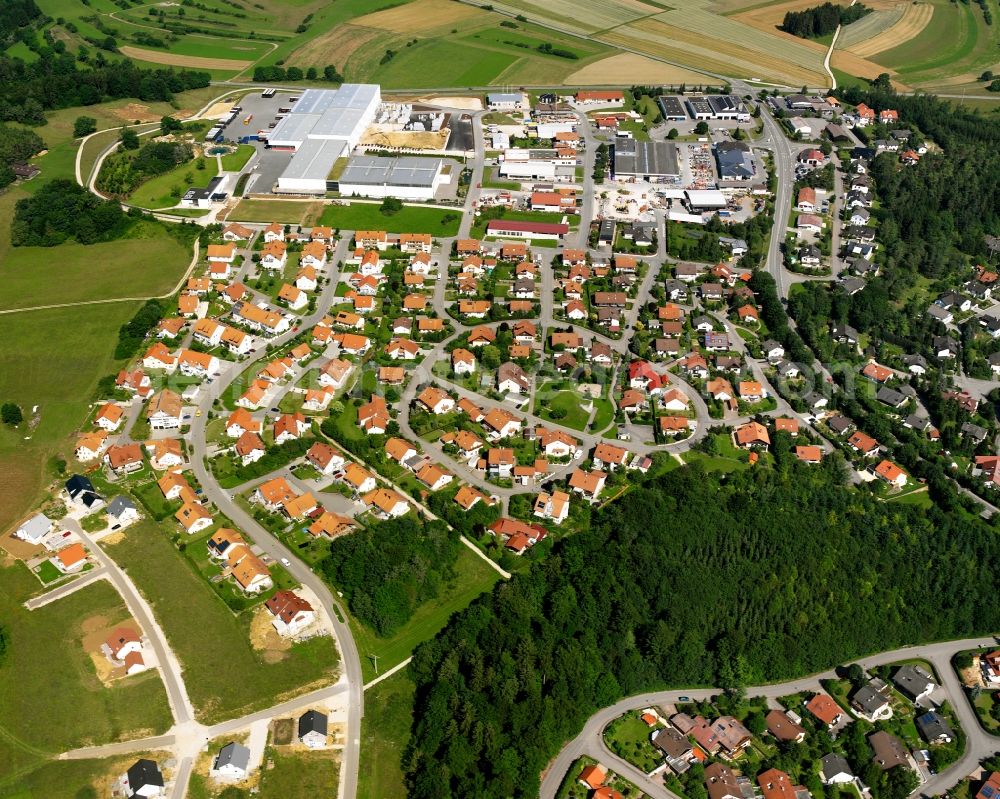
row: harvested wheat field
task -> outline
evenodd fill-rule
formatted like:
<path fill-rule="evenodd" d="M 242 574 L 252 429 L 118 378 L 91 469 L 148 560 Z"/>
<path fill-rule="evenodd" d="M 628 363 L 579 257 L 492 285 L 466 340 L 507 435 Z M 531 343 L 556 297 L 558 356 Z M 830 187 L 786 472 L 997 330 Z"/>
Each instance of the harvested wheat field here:
<path fill-rule="evenodd" d="M 628 84 L 634 81 L 635 75 L 642 75 L 643 81 L 658 84 L 704 83 L 708 77 L 701 73 L 668 64 L 636 54 L 624 53 L 596 61 L 569 75 L 564 82 L 570 85 L 587 85 Z"/>
<path fill-rule="evenodd" d="M 672 61 L 689 64 L 694 68 L 716 73 L 786 81 L 791 85 L 826 85 L 828 78 L 822 70 L 822 55 L 814 52 L 816 67 L 809 68 L 793 63 L 782 55 L 781 48 L 784 43 L 775 37 L 777 45 L 772 52 L 759 52 L 748 48 L 738 40 L 732 41 L 710 38 L 698 33 L 654 20 L 643 20 L 602 35 L 600 39 L 608 44 L 627 46 Z"/>
<path fill-rule="evenodd" d="M 533 21 L 550 22 L 580 32 L 589 33 L 610 29 L 634 20 L 655 15 L 664 9 L 660 6 L 648 5 L 637 0 L 503 0 L 492 4 L 497 8 L 516 14 L 523 14 Z"/>
<path fill-rule="evenodd" d="M 934 6 L 929 3 L 909 3 L 899 22 L 875 36 L 850 47 L 850 51 L 859 56 L 867 58 L 900 45 L 914 38 L 924 30 L 931 20 L 934 12 Z"/>
<path fill-rule="evenodd" d="M 779 29 L 787 12 L 798 11 L 818 5 L 817 0 L 790 0 L 757 8 L 753 8 L 729 15 L 730 19 L 736 20 L 759 30 L 784 38 L 788 38 L 800 44 L 826 52 L 828 48 L 820 42 L 813 41 L 794 36 Z M 850 0 L 833 0 L 837 5 L 850 5 Z"/>
<path fill-rule="evenodd" d="M 252 61 L 180 55 L 170 53 L 124 45 L 120 47 L 121 53 L 127 57 L 148 62 L 197 69 L 235 70 L 240 71 L 251 65 Z"/>
<path fill-rule="evenodd" d="M 837 41 L 838 49 L 849 49 L 869 40 L 888 30 L 901 20 L 906 11 L 907 5 L 900 2 L 896 7 L 890 9 L 873 11 L 855 22 L 843 27 Z"/>
<path fill-rule="evenodd" d="M 898 81 L 898 73 L 893 70 L 866 59 L 860 57 L 851 52 L 837 49 L 833 53 L 831 59 L 831 66 L 835 69 L 857 77 L 870 79 L 884 73 L 889 74 L 896 89 L 900 91 L 907 91 L 911 87 Z"/>
<path fill-rule="evenodd" d="M 446 26 L 456 27 L 460 23 L 490 22 L 491 14 L 478 8 L 449 0 L 415 0 L 405 4 L 361 16 L 352 20 L 352 24 L 396 33 L 418 35 L 422 33 Z"/>
<path fill-rule="evenodd" d="M 353 54 L 373 44 L 377 39 L 388 39 L 387 33 L 382 30 L 347 23 L 336 26 L 331 30 L 307 41 L 290 56 L 295 62 L 306 63 L 332 63 L 335 59 L 337 63 L 346 65 Z"/>

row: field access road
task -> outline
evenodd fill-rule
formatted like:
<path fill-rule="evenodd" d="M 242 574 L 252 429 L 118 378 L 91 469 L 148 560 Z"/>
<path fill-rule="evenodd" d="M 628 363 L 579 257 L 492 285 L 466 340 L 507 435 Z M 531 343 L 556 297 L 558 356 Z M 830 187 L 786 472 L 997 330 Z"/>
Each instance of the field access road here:
<path fill-rule="evenodd" d="M 918 787 L 912 796 L 937 796 L 947 791 L 973 771 L 981 760 L 1000 750 L 1000 738 L 986 733 L 980 725 L 950 662 L 956 652 L 975 648 L 996 646 L 996 640 L 988 635 L 974 638 L 901 648 L 854 660 L 865 669 L 913 658 L 921 658 L 931 663 L 967 737 L 967 746 L 963 756 L 944 772 Z M 676 704 L 684 697 L 696 701 L 707 700 L 721 691 L 717 687 L 650 692 L 626 698 L 593 714 L 575 738 L 565 745 L 543 775 L 540 794 L 541 799 L 554 799 L 563 780 L 573 763 L 583 755 L 595 757 L 612 770 L 627 777 L 637 770 L 609 751 L 603 742 L 603 732 L 607 725 L 626 712 L 652 706 Z M 783 683 L 747 688 L 747 696 L 773 699 L 805 691 L 821 691 L 820 681 L 837 677 L 835 671 L 831 670 Z M 650 795 L 671 799 L 680 798 L 663 788 Z"/>

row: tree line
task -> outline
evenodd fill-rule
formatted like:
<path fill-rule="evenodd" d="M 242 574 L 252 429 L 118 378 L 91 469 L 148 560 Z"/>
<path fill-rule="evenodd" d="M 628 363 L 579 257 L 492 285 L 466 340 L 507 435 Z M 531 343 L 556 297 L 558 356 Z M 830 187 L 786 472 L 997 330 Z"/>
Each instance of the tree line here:
<path fill-rule="evenodd" d="M 166 69 L 144 70 L 127 60 L 113 63 L 96 63 L 91 67 L 81 68 L 72 54 L 52 52 L 30 63 L 0 55 L 0 121 L 17 121 L 32 125 L 45 125 L 44 111 L 48 110 L 95 104 L 112 99 L 134 97 L 144 101 L 171 101 L 176 93 L 209 86 L 211 77 L 208 72 Z"/>
<path fill-rule="evenodd" d="M 788 458 L 773 469 L 755 469 L 718 478 L 695 467 L 682 467 L 630 492 L 629 502 L 616 502 L 597 512 L 590 530 L 559 542 L 547 559 L 474 601 L 433 640 L 418 647 L 409 671 L 417 686 L 412 736 L 405 758 L 409 797 L 537 797 L 541 769 L 592 713 L 626 695 L 653 689 L 711 684 L 732 689 L 816 672 L 865 654 L 905 644 L 970 635 L 994 629 L 1000 621 L 1000 606 L 992 564 L 1000 552 L 1000 540 L 981 520 L 932 509 L 882 503 L 845 486 L 843 461 L 835 456 L 810 469 Z"/>
<path fill-rule="evenodd" d="M 840 25 L 848 25 L 867 15 L 873 10 L 860 3 L 850 6 L 842 6 L 827 1 L 821 5 L 799 11 L 790 11 L 786 13 L 780 29 L 801 38 L 819 38 L 833 34 Z"/>

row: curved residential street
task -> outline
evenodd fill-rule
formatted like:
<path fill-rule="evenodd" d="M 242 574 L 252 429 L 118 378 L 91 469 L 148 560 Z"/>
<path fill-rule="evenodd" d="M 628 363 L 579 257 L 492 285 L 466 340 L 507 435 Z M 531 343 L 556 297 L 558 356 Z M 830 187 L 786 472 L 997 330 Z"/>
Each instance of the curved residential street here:
<path fill-rule="evenodd" d="M 913 658 L 921 658 L 931 663 L 968 739 L 967 747 L 962 757 L 947 770 L 918 787 L 913 796 L 938 796 L 949 790 L 976 768 L 981 760 L 1000 750 L 1000 737 L 987 734 L 979 724 L 950 662 L 951 657 L 958 651 L 996 645 L 996 640 L 988 636 L 901 648 L 850 661 L 858 663 L 865 669 Z M 540 790 L 540 799 L 554 799 L 563 780 L 572 764 L 583 755 L 594 757 L 610 769 L 633 781 L 655 799 L 681 799 L 677 795 L 645 778 L 642 772 L 613 753 L 604 745 L 603 732 L 608 724 L 626 712 L 647 707 L 678 703 L 682 697 L 696 701 L 706 700 L 719 693 L 719 689 L 694 688 L 651 692 L 626 698 L 594 714 L 575 738 L 565 745 L 546 770 Z M 822 673 L 778 684 L 747 688 L 747 696 L 772 699 L 804 691 L 821 691 L 820 681 L 836 677 L 832 669 Z"/>

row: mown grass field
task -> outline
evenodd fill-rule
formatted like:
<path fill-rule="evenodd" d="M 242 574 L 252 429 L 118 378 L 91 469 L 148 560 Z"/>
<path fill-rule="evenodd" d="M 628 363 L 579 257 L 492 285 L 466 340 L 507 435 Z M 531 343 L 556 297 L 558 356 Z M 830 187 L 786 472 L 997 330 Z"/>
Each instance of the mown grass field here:
<path fill-rule="evenodd" d="M 461 209 L 448 210 L 415 206 L 406 206 L 391 216 L 382 215 L 378 203 L 354 203 L 350 205 L 330 205 L 325 207 L 320 217 L 320 223 L 344 230 L 384 230 L 395 233 L 427 232 L 440 237 L 456 235 L 461 219 Z"/>
<path fill-rule="evenodd" d="M 159 224 L 138 222 L 131 232 L 131 238 L 86 246 L 70 243 L 52 247 L 10 247 L 9 217 L 0 220 L 0 310 L 125 297 L 156 296 L 171 291 L 188 267 L 193 251 L 168 233 Z"/>
<path fill-rule="evenodd" d="M 339 777 L 339 764 L 338 755 L 331 751 L 315 752 L 290 751 L 284 748 L 271 748 L 266 751 L 264 758 L 273 765 L 261 771 L 260 789 L 257 795 L 261 799 L 312 799 L 319 796 L 336 796 Z"/>
<path fill-rule="evenodd" d="M 125 756 L 103 759 L 50 761 L 11 782 L 0 784 L 0 799 L 47 799 L 66 796 L 76 799 L 89 799 L 107 795 L 106 788 L 143 754 L 163 762 L 170 754 L 163 752 L 149 753 L 135 753 Z M 67 786 L 71 786 L 72 793 L 67 793 Z"/>
<path fill-rule="evenodd" d="M 268 662 L 249 644 L 249 615 L 235 616 L 170 541 L 166 530 L 149 521 L 132 528 L 122 541 L 107 548 L 108 554 L 124 567 L 151 604 L 155 614 L 184 670 L 185 684 L 200 721 L 209 723 L 239 715 L 274 704 L 304 688 L 329 679 L 334 672 L 337 658 L 332 639 L 323 637 L 293 646 L 284 659 Z M 222 675 L 239 675 L 238 679 L 224 679 Z"/>
<path fill-rule="evenodd" d="M 118 593 L 107 582 L 99 581 L 36 611 L 27 611 L 21 603 L 39 590 L 39 584 L 21 563 L 1 567 L 0 617 L 9 631 L 11 642 L 7 658 L 0 668 L 0 797 L 29 783 L 26 774 L 49 758 L 71 748 L 163 733 L 172 722 L 165 691 L 156 670 L 105 687 L 99 682 L 92 662 L 82 646 L 85 625 L 113 625 L 130 617 Z M 45 723 L 39 723 L 39 712 L 44 707 Z"/>
<path fill-rule="evenodd" d="M 38 503 L 45 483 L 53 477 L 46 464 L 55 456 L 65 457 L 72 445 L 73 434 L 84 419 L 98 379 L 122 366 L 112 358 L 119 327 L 135 313 L 139 303 L 126 302 L 0 315 L 0 398 L 21 404 L 27 419 L 33 406 L 39 406 L 38 425 L 22 425 L 19 430 L 0 428 L 0 529 L 6 529 Z M 144 263 L 133 242 L 125 242 L 120 253 L 113 253 L 106 244 L 95 250 L 72 243 L 51 249 L 12 250 L 9 241 L 9 226 L 16 201 L 56 178 L 73 178 L 77 142 L 71 137 L 74 120 L 82 114 L 96 118 L 100 127 L 115 125 L 139 110 L 130 100 L 121 100 L 80 109 L 65 109 L 47 114 L 48 124 L 39 130 L 50 151 L 35 160 L 43 174 L 29 182 L 0 192 L 0 272 L 5 278 L 0 294 L 0 307 L 8 308 L 100 298 L 97 293 L 117 284 L 119 296 L 145 296 L 171 289 L 190 261 L 190 251 L 168 236 L 142 243 L 158 262 Z M 141 106 L 142 113 L 158 116 L 196 110 L 220 92 L 214 87 L 178 95 L 175 109 L 165 102 Z"/>
<path fill-rule="evenodd" d="M 3 426 L 0 432 L 0 527 L 6 529 L 36 505 L 47 482 L 54 477 L 47 464 L 52 457 L 66 457 L 72 448 L 73 434 L 84 419 L 98 380 L 122 366 L 112 358 L 118 329 L 134 314 L 140 304 L 123 302 L 66 309 L 38 311 L 0 316 L 0 397 L 21 404 L 26 421 L 17 431 Z M 38 426 L 32 426 L 32 407 L 38 405 Z"/>
<path fill-rule="evenodd" d="M 377 655 L 379 673 L 383 673 L 408 658 L 419 643 L 430 639 L 445 625 L 452 614 L 465 608 L 474 598 L 491 589 L 500 577 L 497 571 L 463 545 L 455 565 L 456 577 L 444 586 L 438 597 L 425 603 L 418 608 L 409 622 L 392 636 L 385 638 L 379 636 L 352 616 L 349 620 L 362 662 L 363 677 L 366 682 L 377 676 L 372 657 Z"/>
<path fill-rule="evenodd" d="M 410 738 L 414 697 L 414 687 L 405 670 L 392 676 L 365 692 L 365 714 L 362 724 L 361 758 L 358 782 L 358 799 L 405 799 L 406 792 L 403 780 L 402 754 L 405 750 Z"/>
<path fill-rule="evenodd" d="M 143 208 L 160 209 L 175 206 L 188 188 L 204 188 L 210 179 L 216 175 L 216 165 L 214 157 L 204 159 L 205 168 L 199 170 L 196 165 L 197 160 L 182 164 L 163 174 L 154 177 L 141 184 L 128 198 L 129 203 Z"/>

